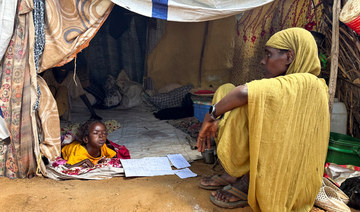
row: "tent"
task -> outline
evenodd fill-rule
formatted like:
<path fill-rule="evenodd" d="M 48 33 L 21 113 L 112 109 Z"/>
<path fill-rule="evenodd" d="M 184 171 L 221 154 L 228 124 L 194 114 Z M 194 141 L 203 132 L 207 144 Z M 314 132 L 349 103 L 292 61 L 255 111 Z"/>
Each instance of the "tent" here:
<path fill-rule="evenodd" d="M 154 78 L 155 87 L 159 88 L 171 82 L 171 80 L 164 80 L 164 72 L 182 83 L 189 82 L 199 87 L 215 87 L 221 83 L 236 80 L 237 84 L 259 76 L 259 71 L 254 71 L 254 64 L 249 60 L 257 60 L 262 53 L 262 47 L 266 39 L 275 31 L 292 26 L 303 26 L 316 21 L 312 1 L 305 0 L 287 1 L 248 1 L 244 0 L 215 2 L 203 0 L 195 1 L 167 1 L 163 0 L 143 1 L 103 1 L 99 0 L 87 1 L 23 0 L 18 2 L 17 7 L 13 5 L 11 10 L 15 18 L 6 21 L 9 26 L 14 25 L 14 30 L 9 41 L 9 36 L 1 31 L 0 49 L 6 49 L 0 65 L 2 73 L 0 106 L 12 138 L 11 142 L 0 159 L 5 165 L 0 175 L 15 178 L 31 177 L 37 173 L 37 168 L 46 176 L 45 167 L 41 157 L 51 158 L 59 155 L 60 135 L 54 136 L 57 132 L 58 121 L 54 101 L 43 81 L 36 75 L 54 66 L 60 66 L 74 59 L 76 55 L 86 47 L 104 23 L 115 4 L 119 5 L 130 11 L 150 17 L 166 19 L 166 23 L 156 18 L 156 24 L 166 24 L 163 34 L 154 29 L 153 40 L 148 42 L 146 55 L 144 76 Z M 4 6 L 9 1 L 2 1 L 0 9 L 8 11 Z M 234 15 L 250 9 L 240 17 Z M 217 58 L 222 58 L 220 67 L 216 67 L 218 63 Z M 218 45 L 220 40 L 226 40 L 222 45 Z M 1 30 L 5 22 L 2 17 Z M 198 23 L 180 23 L 193 21 Z M 172 43 L 174 48 L 168 48 Z"/>

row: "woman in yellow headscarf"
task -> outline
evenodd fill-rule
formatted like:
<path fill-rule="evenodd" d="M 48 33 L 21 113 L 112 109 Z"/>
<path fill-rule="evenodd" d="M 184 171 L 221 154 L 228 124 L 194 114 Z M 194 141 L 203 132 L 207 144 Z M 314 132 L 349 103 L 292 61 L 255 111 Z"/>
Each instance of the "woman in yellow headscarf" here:
<path fill-rule="evenodd" d="M 279 32 L 273 35 L 266 44 L 264 57 L 261 62 L 265 69 L 266 79 L 258 80 L 236 87 L 230 84 L 223 85 L 215 93 L 211 110 L 205 117 L 198 138 L 198 148 L 201 152 L 210 147 L 210 136 L 216 137 L 217 143 L 217 154 L 225 170 L 229 175 L 238 179 L 235 183 L 215 192 L 210 195 L 211 201 L 218 206 L 230 208 L 248 205 L 255 211 L 309 211 L 312 207 L 322 183 L 322 178 L 328 143 L 330 126 L 328 103 L 328 90 L 325 81 L 317 77 L 320 72 L 320 63 L 318 56 L 316 43 L 311 33 L 301 28 L 291 28 Z"/>

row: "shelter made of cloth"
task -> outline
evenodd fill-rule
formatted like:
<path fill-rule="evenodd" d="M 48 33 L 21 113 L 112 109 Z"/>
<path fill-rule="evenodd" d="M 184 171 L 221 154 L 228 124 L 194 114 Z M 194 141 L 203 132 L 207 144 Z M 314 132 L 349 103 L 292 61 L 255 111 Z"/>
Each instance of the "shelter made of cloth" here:
<path fill-rule="evenodd" d="M 42 155 L 52 160 L 60 155 L 60 126 L 56 104 L 51 96 L 48 86 L 37 76 L 38 73 L 54 66 L 63 64 L 71 60 L 82 49 L 86 47 L 110 12 L 113 5 L 110 1 L 93 0 L 89 1 L 21 0 L 18 3 L 14 21 L 14 30 L 3 57 L 0 63 L 1 76 L 0 105 L 2 111 L 12 139 L 10 144 L 0 144 L 0 176 L 5 176 L 11 178 L 20 178 L 31 177 L 40 173 L 46 176 L 46 171 L 44 163 L 41 159 Z M 45 45 L 39 63 L 35 64 L 35 47 Z M 44 38 L 37 32 L 44 32 L 45 41 L 35 38 Z M 48 21 L 46 31 L 44 19 Z M 2 29 L 0 33 L 6 33 Z M 72 14 L 70 18 L 67 14 Z"/>
<path fill-rule="evenodd" d="M 56 132 L 56 129 L 51 129 L 48 122 L 41 120 L 45 117 L 51 117 L 56 121 L 54 116 L 57 112 L 53 105 L 52 99 L 47 97 L 48 87 L 37 78 L 37 74 L 55 66 L 60 66 L 72 60 L 83 49 L 87 47 L 90 41 L 98 31 L 110 13 L 115 1 L 103 0 L 71 0 L 67 1 L 45 0 L 18 0 L 17 8 L 14 21 L 14 28 L 12 36 L 5 36 L 6 40 L 1 43 L 1 49 L 6 49 L 0 63 L 1 74 L 0 107 L 4 114 L 4 119 L 9 127 L 9 131 L 12 137 L 11 143 L 7 146 L 3 146 L 0 155 L 0 175 L 12 178 L 19 178 L 30 177 L 38 173 L 37 169 L 46 176 L 45 166 L 41 159 L 42 156 L 55 157 L 59 152 L 59 137 L 58 133 L 44 135 L 42 129 L 47 129 L 47 132 Z M 253 1 L 245 0 L 238 3 L 242 6 L 225 14 L 224 11 L 229 9 L 230 4 L 214 4 L 209 1 L 202 5 L 198 2 L 188 1 L 181 2 L 182 8 L 176 12 L 180 14 L 188 10 L 197 11 L 201 5 L 209 9 L 196 14 L 190 20 L 211 20 L 237 14 L 242 11 L 269 3 L 272 0 L 262 1 Z M 158 3 L 151 1 L 146 10 L 155 9 L 164 4 L 166 8 L 167 20 L 171 20 L 172 2 L 165 3 L 165 1 Z M 43 103 L 50 107 L 51 114 L 43 113 L 41 118 L 39 106 L 43 100 L 50 101 Z M 131 1 L 131 3 L 144 3 L 139 1 Z M 0 30 L 2 35 L 6 31 Z M 123 6 L 128 9 L 133 9 L 126 6 Z M 184 19 L 178 21 L 190 21 Z M 205 11 L 216 11 L 211 13 Z"/>

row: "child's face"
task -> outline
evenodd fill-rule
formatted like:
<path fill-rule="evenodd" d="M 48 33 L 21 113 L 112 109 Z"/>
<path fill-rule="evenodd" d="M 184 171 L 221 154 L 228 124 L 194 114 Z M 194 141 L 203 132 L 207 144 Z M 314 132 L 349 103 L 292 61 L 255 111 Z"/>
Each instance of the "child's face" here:
<path fill-rule="evenodd" d="M 95 148 L 99 148 L 99 149 L 105 144 L 107 137 L 106 127 L 103 124 L 99 123 L 93 123 L 89 128 L 89 136 L 85 137 L 84 140 L 87 146 L 90 146 Z"/>

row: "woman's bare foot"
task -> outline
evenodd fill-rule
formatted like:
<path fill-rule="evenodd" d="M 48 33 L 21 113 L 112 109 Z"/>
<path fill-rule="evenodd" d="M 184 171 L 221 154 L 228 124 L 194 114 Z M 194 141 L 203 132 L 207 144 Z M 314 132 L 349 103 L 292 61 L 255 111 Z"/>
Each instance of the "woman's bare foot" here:
<path fill-rule="evenodd" d="M 237 178 L 231 176 L 226 173 L 225 174 L 212 176 L 213 177 L 202 178 L 199 183 L 199 185 L 201 188 L 208 189 L 219 189 L 227 185 L 235 183 L 237 180 Z"/>

